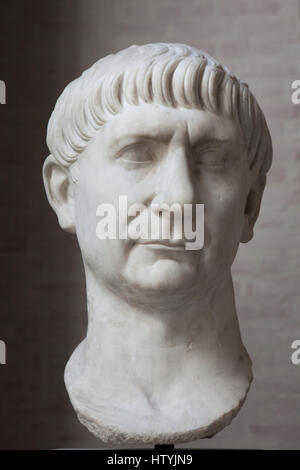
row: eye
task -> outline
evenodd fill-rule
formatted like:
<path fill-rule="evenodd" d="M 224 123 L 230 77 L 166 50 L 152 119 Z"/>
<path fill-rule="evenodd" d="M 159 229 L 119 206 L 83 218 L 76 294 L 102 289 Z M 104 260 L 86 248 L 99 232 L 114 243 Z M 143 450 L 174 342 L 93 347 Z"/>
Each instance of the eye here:
<path fill-rule="evenodd" d="M 203 149 L 196 152 L 195 152 L 193 160 L 196 166 L 200 169 L 201 167 L 214 168 L 219 169 L 223 168 L 226 160 L 225 155 L 221 150 L 211 149 Z"/>
<path fill-rule="evenodd" d="M 154 160 L 154 156 L 152 150 L 147 145 L 143 144 L 133 144 L 122 149 L 117 156 L 120 159 L 125 163 L 137 165 L 142 164 L 150 163 Z"/>

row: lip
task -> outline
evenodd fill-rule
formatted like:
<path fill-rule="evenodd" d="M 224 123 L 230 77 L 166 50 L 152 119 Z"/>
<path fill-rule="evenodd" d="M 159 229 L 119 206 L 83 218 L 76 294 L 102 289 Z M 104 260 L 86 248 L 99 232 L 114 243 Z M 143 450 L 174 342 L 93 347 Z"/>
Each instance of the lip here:
<path fill-rule="evenodd" d="M 185 250 L 185 246 L 181 241 L 180 243 L 176 242 L 171 242 L 160 240 L 162 241 L 148 241 L 150 242 L 139 241 L 138 243 L 145 246 L 150 247 L 154 249 L 164 249 L 168 250 L 181 251 Z"/>

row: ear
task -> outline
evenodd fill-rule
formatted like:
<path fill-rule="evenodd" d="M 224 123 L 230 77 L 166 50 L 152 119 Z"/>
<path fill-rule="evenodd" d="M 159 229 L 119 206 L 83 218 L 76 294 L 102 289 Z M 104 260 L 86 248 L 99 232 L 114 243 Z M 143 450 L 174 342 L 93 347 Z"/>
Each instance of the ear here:
<path fill-rule="evenodd" d="M 246 243 L 253 238 L 253 229 L 258 216 L 260 211 L 261 201 L 266 182 L 266 176 L 261 174 L 255 181 L 252 185 L 247 197 L 245 206 L 244 219 L 244 224 L 241 237 L 241 242 Z"/>
<path fill-rule="evenodd" d="M 67 169 L 58 164 L 52 155 L 49 155 L 46 159 L 43 166 L 43 180 L 48 200 L 51 206 L 56 213 L 61 228 L 70 233 L 75 233 L 75 219 L 74 200 L 72 183 L 69 177 L 69 173 Z"/>

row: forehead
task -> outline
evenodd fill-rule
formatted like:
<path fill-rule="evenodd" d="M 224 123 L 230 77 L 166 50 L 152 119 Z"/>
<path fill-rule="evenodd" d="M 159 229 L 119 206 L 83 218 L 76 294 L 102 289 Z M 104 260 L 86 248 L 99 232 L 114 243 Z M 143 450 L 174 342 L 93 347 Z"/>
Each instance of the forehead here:
<path fill-rule="evenodd" d="M 145 137 L 164 141 L 168 141 L 172 139 L 187 140 L 190 145 L 194 145 L 204 140 L 219 140 L 226 141 L 235 145 L 242 144 L 242 134 L 240 126 L 237 122 L 224 116 L 207 111 L 197 109 L 177 108 L 172 108 L 156 104 L 145 104 L 137 106 L 126 105 L 121 112 L 109 118 L 109 119 L 97 134 L 96 139 L 108 148 L 120 145 L 123 141 L 130 140 L 141 137 Z"/>

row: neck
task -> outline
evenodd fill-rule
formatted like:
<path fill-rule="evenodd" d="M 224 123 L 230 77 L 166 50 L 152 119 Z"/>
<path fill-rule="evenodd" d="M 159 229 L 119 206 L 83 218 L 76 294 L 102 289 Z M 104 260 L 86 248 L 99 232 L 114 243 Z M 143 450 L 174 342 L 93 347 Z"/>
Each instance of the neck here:
<path fill-rule="evenodd" d="M 66 384 L 73 404 L 81 420 L 86 421 L 81 409 L 90 407 L 89 420 L 98 423 L 97 435 L 103 439 L 114 422 L 106 423 L 108 419 L 114 420 L 111 414 L 113 408 L 120 425 L 123 417 L 128 428 L 128 415 L 139 416 L 144 424 L 140 424 L 130 433 L 126 432 L 126 439 L 140 443 L 144 435 L 154 435 L 160 425 L 164 436 L 171 435 L 164 418 L 172 415 L 173 427 L 177 421 L 186 436 L 181 435 L 180 441 L 189 439 L 190 432 L 197 432 L 197 438 L 216 432 L 228 423 L 228 416 L 233 417 L 241 405 L 251 382 L 251 362 L 242 343 L 235 308 L 231 275 L 230 271 L 213 291 L 207 294 L 204 300 L 177 302 L 169 310 L 164 303 L 162 309 L 147 305 L 134 306 L 104 286 L 99 286 L 88 272 L 87 283 L 89 325 L 86 338 L 73 354 L 66 368 Z M 119 439 L 124 439 L 124 433 L 119 425 Z"/>

